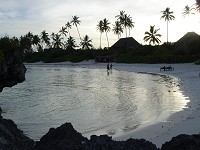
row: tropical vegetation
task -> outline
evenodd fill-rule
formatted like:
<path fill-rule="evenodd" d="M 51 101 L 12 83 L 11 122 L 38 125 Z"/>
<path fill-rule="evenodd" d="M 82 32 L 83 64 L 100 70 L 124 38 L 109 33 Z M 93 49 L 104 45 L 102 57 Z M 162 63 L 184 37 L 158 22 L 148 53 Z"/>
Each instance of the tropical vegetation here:
<path fill-rule="evenodd" d="M 18 38 L 16 37 L 11 38 L 6 36 L 0 38 L 0 64 L 4 61 L 6 56 L 11 52 L 18 50 L 23 51 L 25 55 L 24 61 L 28 62 L 45 61 L 43 62 L 66 61 L 70 61 L 74 62 L 86 60 L 90 59 L 94 59 L 98 56 L 111 56 L 116 58 L 116 62 L 121 62 L 132 63 L 136 62 L 147 63 L 174 62 L 188 62 L 193 61 L 200 58 L 200 52 L 197 50 L 200 49 L 200 42 L 194 45 L 190 52 L 180 51 L 176 51 L 176 43 L 170 43 L 168 40 L 168 25 L 170 21 L 176 19 L 169 7 L 167 7 L 162 13 L 161 19 L 164 19 L 167 23 L 167 42 L 160 45 L 161 41 L 160 39 L 161 35 L 159 33 L 160 29 L 154 26 L 150 26 L 149 31 L 146 31 L 143 40 L 150 45 L 141 45 L 137 48 L 129 47 L 131 48 L 119 49 L 121 48 L 114 49 L 110 46 L 108 33 L 112 31 L 115 34 L 120 38 L 124 35 L 126 38 L 130 36 L 130 32 L 134 27 L 134 22 L 131 16 L 124 11 L 120 11 L 119 14 L 115 16 L 116 20 L 113 25 L 106 17 L 98 22 L 96 28 L 100 35 L 100 45 L 98 49 L 95 49 L 92 43 L 94 41 L 86 34 L 82 39 L 78 27 L 81 22 L 79 16 L 72 16 L 72 20 L 68 22 L 63 26 L 57 32 L 49 34 L 45 29 L 38 35 L 33 34 L 31 31 L 24 35 Z M 196 10 L 200 12 L 200 1 L 196 0 L 195 4 L 191 6 L 186 5 L 181 14 L 185 17 L 194 14 Z M 80 39 L 80 43 L 77 43 L 76 39 L 72 36 L 70 30 L 74 25 L 78 33 Z M 104 32 L 107 42 L 107 47 L 102 49 L 102 35 Z"/>

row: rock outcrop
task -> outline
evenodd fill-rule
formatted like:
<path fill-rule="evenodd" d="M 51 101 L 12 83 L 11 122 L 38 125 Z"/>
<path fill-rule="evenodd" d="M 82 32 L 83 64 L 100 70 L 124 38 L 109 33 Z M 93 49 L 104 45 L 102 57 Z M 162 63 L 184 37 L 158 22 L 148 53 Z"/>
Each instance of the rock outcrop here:
<path fill-rule="evenodd" d="M 175 137 L 173 137 L 171 141 L 167 142 L 166 143 L 162 145 L 162 150 L 199 150 L 200 148 L 200 134 L 188 135 L 182 134 L 180 135 L 179 135 Z"/>
<path fill-rule="evenodd" d="M 10 87 L 22 82 L 25 80 L 26 67 L 24 65 L 21 59 L 21 55 L 17 50 L 14 54 L 6 56 L 4 59 L 4 63 L 3 61 L 0 65 L 0 92 L 2 91 L 4 87 Z"/>
<path fill-rule="evenodd" d="M 0 110 L 0 149 L 3 150 L 32 150 L 34 147 L 34 141 L 29 138 L 23 134 L 23 132 L 17 128 L 17 126 L 12 120 L 4 119 L 3 118 L 1 115 L 1 108 Z"/>
<path fill-rule="evenodd" d="M 130 150 L 157 150 L 156 146 L 150 142 L 143 139 L 129 139 L 126 141 L 113 141 L 112 138 L 107 135 L 95 136 L 97 135 L 92 135 L 90 140 L 89 140 L 76 131 L 70 123 L 66 123 L 55 129 L 51 128 L 47 134 L 42 137 L 40 141 L 36 143 L 36 150 Z"/>

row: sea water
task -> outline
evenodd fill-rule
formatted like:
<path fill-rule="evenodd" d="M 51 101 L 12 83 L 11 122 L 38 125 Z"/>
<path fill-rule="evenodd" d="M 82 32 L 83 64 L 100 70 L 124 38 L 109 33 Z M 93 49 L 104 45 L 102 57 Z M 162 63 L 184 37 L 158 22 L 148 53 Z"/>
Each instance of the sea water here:
<path fill-rule="evenodd" d="M 3 116 L 8 119 L 12 119 L 24 133 L 35 140 L 39 140 L 42 136 L 48 132 L 49 128 L 53 127 L 57 127 L 66 122 L 70 122 L 77 131 L 88 137 L 93 134 L 107 134 L 112 136 L 116 136 L 119 134 L 124 134 L 146 124 L 162 121 L 164 121 L 172 114 L 183 109 L 186 105 L 186 101 L 178 86 L 178 79 L 162 77 L 163 76 L 145 74 L 130 72 L 113 70 L 108 73 L 106 69 L 97 69 L 81 68 L 68 65 L 27 65 L 26 81 L 11 88 L 5 88 L 1 94 L 0 92 L 0 105 L 3 110 Z"/>

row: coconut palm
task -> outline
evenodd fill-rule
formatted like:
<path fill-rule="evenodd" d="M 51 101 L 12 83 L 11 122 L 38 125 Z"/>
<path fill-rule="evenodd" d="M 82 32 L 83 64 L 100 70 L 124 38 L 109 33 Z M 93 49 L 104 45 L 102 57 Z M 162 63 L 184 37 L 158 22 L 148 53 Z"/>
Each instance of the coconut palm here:
<path fill-rule="evenodd" d="M 46 46 L 50 46 L 50 39 L 48 34 L 44 29 L 41 33 L 41 40 L 43 44 L 43 48 L 44 48 L 44 44 L 46 44 Z"/>
<path fill-rule="evenodd" d="M 160 36 L 161 38 L 161 34 L 156 33 L 161 29 L 155 29 L 155 26 L 150 26 L 150 28 L 149 33 L 147 30 L 145 33 L 144 41 L 147 42 L 149 41 L 150 46 L 152 42 L 154 45 L 155 43 L 159 44 L 161 42 L 159 38 Z"/>
<path fill-rule="evenodd" d="M 116 21 L 114 25 L 113 24 L 113 29 L 112 29 L 115 35 L 116 33 L 118 36 L 118 40 L 120 38 L 121 34 L 122 32 L 123 34 L 123 28 L 120 22 L 121 21 Z"/>
<path fill-rule="evenodd" d="M 70 33 L 69 29 L 71 29 L 71 23 L 69 22 L 68 21 L 65 25 L 65 26 L 68 31 L 69 36 L 70 38 Z"/>
<path fill-rule="evenodd" d="M 105 17 L 103 20 L 103 30 L 106 34 L 108 45 L 108 49 L 109 47 L 109 42 L 107 33 L 109 32 L 111 28 L 110 29 L 109 23 L 110 25 L 109 19 L 108 21 Z"/>
<path fill-rule="evenodd" d="M 193 8 L 192 8 L 187 5 L 187 7 L 186 5 L 182 14 L 183 16 L 184 17 L 188 16 L 195 13 L 192 11 L 195 9 Z"/>
<path fill-rule="evenodd" d="M 61 48 L 63 44 L 61 41 L 63 38 L 62 39 L 60 34 L 54 34 L 53 39 L 52 37 L 53 43 L 53 48 Z"/>
<path fill-rule="evenodd" d="M 86 35 L 81 42 L 82 49 L 86 49 L 87 50 L 93 47 L 92 43 L 91 45 L 92 40 L 88 38 L 90 37 L 87 35 Z"/>
<path fill-rule="evenodd" d="M 32 44 L 36 46 L 37 52 L 39 50 L 40 44 L 40 39 L 38 35 L 34 35 L 33 38 Z"/>
<path fill-rule="evenodd" d="M 31 48 L 32 42 L 31 42 L 29 37 L 26 35 L 28 34 L 25 35 L 20 37 L 20 44 L 21 48 L 24 52 L 25 53 L 32 53 L 33 52 Z"/>
<path fill-rule="evenodd" d="M 100 34 L 100 50 L 101 48 L 101 38 L 102 34 L 104 31 L 103 25 L 103 21 L 101 20 L 100 20 L 97 25 L 97 30 L 99 30 Z"/>
<path fill-rule="evenodd" d="M 200 11 L 200 0 L 196 0 L 196 9 L 199 13 Z"/>
<path fill-rule="evenodd" d="M 60 35 L 62 35 L 64 40 L 64 36 L 68 36 L 67 35 L 68 31 L 66 30 L 67 28 L 66 27 L 62 27 L 59 31 Z"/>
<path fill-rule="evenodd" d="M 172 15 L 173 13 L 174 12 L 169 10 L 171 9 L 168 7 L 163 11 L 161 11 L 162 13 L 161 19 L 165 19 L 166 22 L 167 20 L 167 44 L 168 42 L 168 23 L 171 21 L 169 20 L 173 20 L 176 18 Z"/>
<path fill-rule="evenodd" d="M 70 50 L 75 48 L 76 46 L 77 48 L 75 41 L 75 39 L 74 38 L 70 36 L 67 40 L 65 44 L 66 48 L 66 49 L 70 49 Z"/>
<path fill-rule="evenodd" d="M 33 38 L 33 34 L 30 32 L 28 32 L 24 37 L 24 39 L 23 39 L 26 44 L 26 50 L 30 52 L 34 51 L 32 50 Z"/>
<path fill-rule="evenodd" d="M 123 23 L 125 13 L 126 12 L 122 10 L 121 12 L 120 10 L 120 14 L 114 17 L 118 18 L 116 19 L 119 20 L 121 23 L 122 25 Z"/>
<path fill-rule="evenodd" d="M 130 37 L 130 32 L 131 28 L 135 27 L 134 26 L 134 22 L 132 20 L 131 16 L 126 14 L 125 15 L 125 11 L 120 11 L 120 14 L 114 17 L 118 18 L 116 19 L 119 20 L 121 24 L 125 30 L 126 36 L 127 38 L 127 27 L 129 30 L 129 35 Z"/>
<path fill-rule="evenodd" d="M 79 25 L 81 21 L 80 21 L 78 16 L 74 15 L 76 16 L 72 16 L 72 20 L 71 23 L 76 26 L 77 30 L 77 31 L 79 35 L 80 41 L 81 39 L 81 38 L 78 28 L 77 24 L 78 25 Z"/>
<path fill-rule="evenodd" d="M 129 30 L 129 37 L 130 35 L 130 31 L 134 26 L 134 22 L 133 22 L 131 17 L 129 15 L 128 17 L 127 24 L 128 22 L 127 26 Z"/>

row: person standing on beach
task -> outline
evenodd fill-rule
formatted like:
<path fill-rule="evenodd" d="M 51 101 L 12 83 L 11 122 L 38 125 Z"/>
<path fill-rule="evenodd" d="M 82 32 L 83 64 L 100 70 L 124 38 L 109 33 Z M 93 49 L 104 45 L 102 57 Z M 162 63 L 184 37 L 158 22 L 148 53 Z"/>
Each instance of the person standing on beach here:
<path fill-rule="evenodd" d="M 107 66 L 107 70 L 108 72 L 110 68 L 108 67 L 110 67 L 108 62 Z"/>
<path fill-rule="evenodd" d="M 110 70 L 112 70 L 112 66 L 113 66 L 111 62 L 110 66 Z"/>

